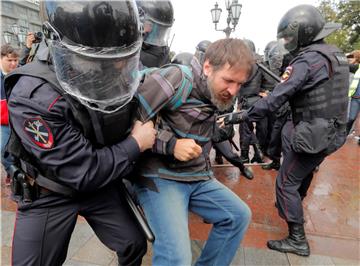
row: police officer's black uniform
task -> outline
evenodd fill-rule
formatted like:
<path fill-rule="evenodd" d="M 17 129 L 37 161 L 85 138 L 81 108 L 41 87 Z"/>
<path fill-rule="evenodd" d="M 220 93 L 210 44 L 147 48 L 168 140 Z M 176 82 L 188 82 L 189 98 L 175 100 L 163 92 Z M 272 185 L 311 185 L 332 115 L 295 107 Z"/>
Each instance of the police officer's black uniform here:
<path fill-rule="evenodd" d="M 144 66 L 149 68 L 152 67 L 160 67 L 166 64 L 170 63 L 170 52 L 169 47 L 165 46 L 161 47 L 144 43 L 143 44 L 141 50 L 140 56 L 140 60 L 143 65 Z"/>
<path fill-rule="evenodd" d="M 239 124 L 240 145 L 241 153 L 241 157 L 244 163 L 249 163 L 249 149 L 250 145 L 253 145 L 254 151 L 254 156 L 251 161 L 251 163 L 257 162 L 262 164 L 262 157 L 259 146 L 260 145 L 259 141 L 262 140 L 262 146 L 264 146 L 267 138 L 266 134 L 267 128 L 267 117 L 256 122 L 256 135 L 255 130 L 253 123 L 248 121 L 244 121 Z M 258 94 L 262 91 L 261 86 L 263 79 L 262 73 L 256 65 L 253 69 L 253 73 L 247 82 L 243 84 L 239 92 L 238 101 L 241 105 L 241 109 L 247 109 L 251 107 L 257 101 L 262 97 Z"/>
<path fill-rule="evenodd" d="M 249 111 L 239 115 L 235 120 L 244 120 L 257 121 L 263 117 L 269 112 L 274 112 L 288 100 L 292 109 L 293 124 L 285 123 L 282 136 L 283 154 L 284 159 L 278 174 L 276 184 L 276 194 L 277 206 L 280 216 L 287 221 L 289 229 L 289 236 L 282 240 L 268 240 L 268 248 L 283 252 L 290 252 L 307 257 L 311 253 L 305 235 L 302 202 L 310 185 L 314 169 L 330 154 L 342 146 L 346 139 L 346 124 L 348 97 L 349 67 L 345 56 L 338 48 L 326 44 L 321 40 L 340 26 L 333 23 L 325 26 L 325 22 L 320 13 L 315 7 L 308 5 L 300 5 L 288 11 L 279 23 L 278 32 L 278 38 L 285 38 L 285 48 L 297 55 L 287 68 L 282 77 L 282 83 L 276 86 L 272 94 L 258 101 Z"/>
<path fill-rule="evenodd" d="M 64 81 L 59 74 L 61 66 L 73 66 L 72 73 L 76 71 L 76 66 L 65 60 L 58 62 L 56 60 L 77 57 L 76 52 L 67 58 L 62 54 L 56 54 L 60 57 L 55 60 L 56 48 L 63 47 L 60 40 L 56 39 L 51 45 L 55 52 L 51 53 L 57 76 L 47 56 L 40 57 L 38 61 L 30 63 L 14 72 L 6 79 L 7 92 L 9 96 L 9 105 L 11 125 L 13 129 L 9 149 L 19 160 L 19 166 L 26 175 L 29 194 L 15 193 L 15 199 L 19 202 L 13 241 L 12 265 L 62 265 L 66 258 L 68 245 L 77 220 L 78 215 L 82 215 L 87 221 L 101 241 L 109 248 L 117 252 L 119 265 L 140 265 L 143 256 L 146 252 L 146 241 L 128 207 L 121 186 L 121 178 L 129 174 L 134 168 L 134 162 L 140 153 L 139 147 L 134 138 L 128 136 L 132 121 L 131 116 L 135 111 L 136 105 L 131 101 L 117 111 L 106 113 L 86 107 L 64 91 L 59 81 Z M 83 5 L 80 10 L 69 10 L 72 2 L 52 1 L 41 4 L 48 40 L 57 31 L 65 34 L 64 28 L 76 31 L 90 21 L 77 21 L 79 28 L 69 27 L 66 21 L 69 17 L 86 19 L 89 9 L 93 12 L 94 32 L 100 29 L 95 27 L 101 22 L 105 23 L 110 18 L 102 15 L 109 14 L 109 10 L 121 11 L 125 19 L 127 11 L 134 21 L 127 21 L 133 25 L 124 25 L 122 20 L 115 27 L 131 26 L 135 30 L 137 18 L 133 13 L 135 3 L 131 1 L 105 2 L 78 2 L 76 6 Z M 134 36 L 129 35 L 127 41 L 132 42 L 140 32 L 133 31 Z M 40 51 L 38 55 L 46 55 L 45 51 Z M 140 47 L 140 41 L 137 50 L 137 57 Z M 131 60 L 128 53 L 126 60 Z M 122 59 L 117 57 L 118 63 Z M 124 42 L 124 47 L 129 44 Z"/>
<path fill-rule="evenodd" d="M 256 122 L 256 135 L 254 126 L 252 122 L 246 121 L 240 123 L 239 128 L 241 154 L 241 158 L 244 163 L 249 163 L 249 148 L 251 144 L 254 149 L 254 155 L 251 161 L 251 163 L 257 162 L 262 164 L 262 155 L 260 147 L 266 150 L 267 142 L 267 133 L 268 121 L 267 117 L 266 117 Z M 238 97 L 238 102 L 241 106 L 241 109 L 247 109 L 251 107 L 255 102 L 261 98 L 260 92 L 264 92 L 263 85 L 268 84 L 266 75 L 265 77 L 256 64 L 253 68 L 253 72 L 247 82 L 243 84 L 239 92 Z M 262 62 L 260 56 L 255 53 L 255 47 L 254 43 L 250 40 L 244 39 L 245 42 L 255 55 L 257 62 Z"/>
<path fill-rule="evenodd" d="M 144 1 L 138 0 L 136 1 L 139 12 L 140 18 L 144 26 L 144 36 L 140 56 L 141 65 L 148 68 L 155 67 L 160 67 L 166 64 L 170 63 L 170 49 L 167 44 L 169 33 L 174 21 L 174 12 L 172 4 L 170 0 L 158 1 Z"/>

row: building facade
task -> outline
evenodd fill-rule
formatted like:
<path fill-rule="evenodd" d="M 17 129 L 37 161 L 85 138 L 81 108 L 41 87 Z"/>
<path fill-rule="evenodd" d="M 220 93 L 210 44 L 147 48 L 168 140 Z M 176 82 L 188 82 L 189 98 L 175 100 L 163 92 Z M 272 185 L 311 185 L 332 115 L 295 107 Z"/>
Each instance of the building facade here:
<path fill-rule="evenodd" d="M 6 43 L 10 44 L 14 47 L 22 47 L 25 45 L 26 37 L 27 32 L 37 32 L 42 31 L 42 26 L 39 15 L 39 0 L 1 0 L 1 43 L 6 45 Z"/>

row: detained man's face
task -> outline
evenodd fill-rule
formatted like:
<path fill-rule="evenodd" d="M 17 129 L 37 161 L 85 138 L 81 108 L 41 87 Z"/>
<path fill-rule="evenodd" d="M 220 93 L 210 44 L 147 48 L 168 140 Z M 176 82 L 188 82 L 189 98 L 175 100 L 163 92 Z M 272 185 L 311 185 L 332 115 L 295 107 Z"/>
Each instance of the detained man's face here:
<path fill-rule="evenodd" d="M 207 84 L 209 91 L 210 89 L 212 103 L 221 111 L 223 111 L 230 108 L 236 96 L 239 91 L 242 84 L 245 83 L 248 77 L 248 73 L 246 69 L 232 67 L 227 63 L 221 68 L 215 71 L 207 59 L 204 63 L 203 70 L 206 77 L 207 75 Z"/>

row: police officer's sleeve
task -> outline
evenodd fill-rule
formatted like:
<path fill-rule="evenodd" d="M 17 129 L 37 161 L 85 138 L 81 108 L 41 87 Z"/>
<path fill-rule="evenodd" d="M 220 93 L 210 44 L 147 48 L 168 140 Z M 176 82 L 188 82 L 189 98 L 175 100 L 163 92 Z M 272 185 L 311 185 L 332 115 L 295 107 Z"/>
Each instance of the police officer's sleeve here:
<path fill-rule="evenodd" d="M 134 138 L 130 137 L 117 144 L 100 148 L 96 148 L 82 133 L 77 125 L 70 109 L 64 98 L 53 91 L 49 85 L 45 85 L 34 91 L 26 91 L 26 79 L 19 81 L 17 86 L 15 86 L 9 101 L 11 122 L 15 131 L 20 138 L 25 150 L 35 157 L 41 171 L 50 174 L 64 184 L 79 191 L 92 191 L 102 187 L 108 184 L 112 181 L 128 174 L 133 170 L 135 159 L 139 156 L 140 150 Z"/>
<path fill-rule="evenodd" d="M 287 68 L 282 76 L 281 81 L 274 89 L 272 93 L 265 97 L 257 101 L 248 111 L 246 115 L 246 119 L 250 121 L 259 121 L 264 117 L 270 112 L 275 112 L 297 92 L 299 91 L 308 79 L 311 68 L 307 60 L 301 58 Z"/>

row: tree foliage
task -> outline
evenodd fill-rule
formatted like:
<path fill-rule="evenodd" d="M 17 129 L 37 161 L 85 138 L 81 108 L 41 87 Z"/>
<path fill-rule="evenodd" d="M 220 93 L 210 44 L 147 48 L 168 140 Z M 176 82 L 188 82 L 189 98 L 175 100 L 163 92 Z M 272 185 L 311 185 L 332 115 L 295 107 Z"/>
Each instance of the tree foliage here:
<path fill-rule="evenodd" d="M 324 17 L 327 22 L 334 22 L 341 23 L 342 25 L 341 29 L 335 32 L 329 36 L 325 39 L 327 43 L 334 44 L 345 52 L 349 52 L 360 48 L 360 1 L 356 0 L 321 0 L 318 8 Z"/>

